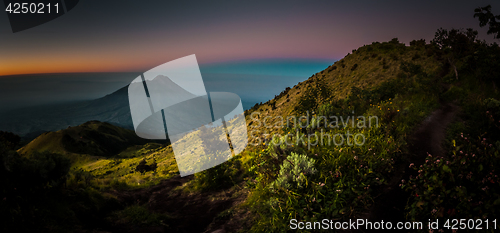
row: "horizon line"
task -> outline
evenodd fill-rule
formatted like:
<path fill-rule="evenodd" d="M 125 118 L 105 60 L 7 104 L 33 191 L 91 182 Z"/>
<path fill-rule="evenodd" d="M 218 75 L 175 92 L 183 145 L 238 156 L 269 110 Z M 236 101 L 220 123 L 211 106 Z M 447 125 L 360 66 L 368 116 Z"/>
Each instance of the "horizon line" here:
<path fill-rule="evenodd" d="M 334 58 L 305 58 L 295 57 L 293 58 L 255 58 L 237 59 L 221 61 L 208 62 L 200 63 L 200 67 L 207 66 L 226 64 L 251 63 L 254 62 L 264 61 L 314 61 L 331 62 L 335 62 L 343 58 L 338 59 Z M 75 71 L 67 72 L 63 71 L 57 72 L 59 71 L 51 72 L 38 72 L 16 73 L 0 74 L 0 78 L 28 75 L 46 75 L 69 74 L 81 74 L 104 73 L 142 73 L 145 71 L 125 70 L 117 70 L 111 71 Z"/>

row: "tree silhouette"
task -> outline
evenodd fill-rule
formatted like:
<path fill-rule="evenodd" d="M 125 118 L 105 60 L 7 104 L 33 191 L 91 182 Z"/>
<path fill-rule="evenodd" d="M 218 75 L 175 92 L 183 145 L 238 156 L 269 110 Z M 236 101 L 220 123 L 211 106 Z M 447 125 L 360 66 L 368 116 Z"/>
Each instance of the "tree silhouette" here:
<path fill-rule="evenodd" d="M 486 5 L 488 6 L 476 8 L 475 11 L 474 18 L 479 17 L 480 27 L 484 27 L 488 24 L 489 28 L 487 32 L 488 35 L 493 34 L 495 39 L 500 39 L 500 22 L 497 21 L 498 20 L 500 21 L 500 15 L 496 15 L 495 17 L 491 11 L 491 5 Z"/>
<path fill-rule="evenodd" d="M 453 67 L 455 74 L 457 80 L 458 78 L 458 70 L 456 64 L 458 60 L 465 58 L 465 57 L 474 53 L 474 44 L 477 40 L 478 32 L 470 28 L 465 30 L 461 29 L 454 29 L 448 30 L 441 28 L 435 33 L 435 38 L 431 42 L 444 52 L 443 56 L 449 63 Z"/>

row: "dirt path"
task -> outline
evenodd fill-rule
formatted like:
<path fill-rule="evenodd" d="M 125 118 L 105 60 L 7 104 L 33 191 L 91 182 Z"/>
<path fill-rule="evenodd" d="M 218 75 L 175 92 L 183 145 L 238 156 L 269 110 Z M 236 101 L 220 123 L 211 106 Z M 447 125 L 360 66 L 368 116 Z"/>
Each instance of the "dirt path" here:
<path fill-rule="evenodd" d="M 158 213 L 165 213 L 174 218 L 168 226 L 144 227 L 127 224 L 114 226 L 109 230 L 113 232 L 126 232 L 130 233 L 141 232 L 149 233 L 156 232 L 215 232 L 219 233 L 231 232 L 231 227 L 227 226 L 227 219 L 217 219 L 216 216 L 243 200 L 247 195 L 234 195 L 234 191 L 224 191 L 187 194 L 176 188 L 191 180 L 193 176 L 187 177 L 178 176 L 163 181 L 158 185 L 143 189 L 121 192 L 112 192 L 126 206 L 134 204 L 145 205 L 152 211 Z M 413 163 L 417 166 L 423 163 L 428 152 L 434 156 L 443 156 L 444 152 L 441 146 L 444 139 L 447 125 L 451 122 L 458 111 L 458 107 L 452 104 L 442 104 L 440 108 L 436 110 L 426 119 L 422 123 L 414 134 L 409 138 L 410 144 L 409 148 L 410 152 L 408 159 L 398 165 L 393 177 L 386 186 L 381 189 L 381 193 L 376 202 L 368 212 L 359 218 L 367 219 L 372 222 L 389 221 L 393 223 L 400 221 L 405 221 L 404 210 L 409 194 L 402 190 L 399 186 L 401 179 L 407 180 L 410 175 L 416 175 L 414 170 L 409 168 L 409 164 Z M 376 232 L 372 230 L 363 232 Z"/>
<path fill-rule="evenodd" d="M 405 221 L 404 209 L 409 196 L 410 195 L 399 187 L 400 181 L 403 179 L 408 180 L 410 175 L 416 176 L 416 172 L 410 168 L 408 164 L 413 163 L 417 166 L 423 164 L 428 152 L 434 156 L 444 156 L 444 151 L 441 146 L 445 138 L 446 128 L 458 112 L 459 108 L 452 104 L 441 104 L 441 107 L 433 112 L 428 118 L 424 120 L 417 130 L 409 139 L 410 143 L 409 148 L 410 154 L 407 160 L 397 166 L 394 176 L 386 187 L 382 188 L 382 192 L 374 204 L 365 218 L 372 222 L 378 222 L 382 221 L 386 222 L 390 221 L 394 224 L 399 221 Z M 364 232 L 384 232 L 384 230 L 365 230 Z"/>
<path fill-rule="evenodd" d="M 219 214 L 240 202 L 245 195 L 232 195 L 235 193 L 234 189 L 230 190 L 222 190 L 215 192 L 204 192 L 188 193 L 176 188 L 191 180 L 193 176 L 185 177 L 178 176 L 163 181 L 159 184 L 148 188 L 136 190 L 120 192 L 116 191 L 111 194 L 117 196 L 120 202 L 128 206 L 133 204 L 146 205 L 151 212 L 167 214 L 172 217 L 172 221 L 168 222 L 168 226 L 161 226 L 151 227 L 137 226 L 129 224 L 112 226 L 108 231 L 115 232 L 121 232 L 132 233 L 139 232 L 143 233 L 178 232 L 210 232 L 224 228 L 225 219 L 216 218 Z M 218 232 L 225 232 L 223 229 Z"/>

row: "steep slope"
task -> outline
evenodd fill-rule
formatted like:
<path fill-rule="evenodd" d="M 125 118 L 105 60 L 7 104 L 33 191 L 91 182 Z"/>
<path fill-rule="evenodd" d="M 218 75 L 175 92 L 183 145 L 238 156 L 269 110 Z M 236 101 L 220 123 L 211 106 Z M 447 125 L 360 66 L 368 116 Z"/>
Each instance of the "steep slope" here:
<path fill-rule="evenodd" d="M 431 44 L 427 44 L 422 40 L 414 42 L 413 46 L 408 46 L 398 42 L 397 38 L 391 41 L 381 43 L 375 42 L 370 45 L 366 45 L 354 50 L 352 54 L 347 55 L 324 70 L 313 75 L 306 80 L 297 84 L 293 88 L 288 88 L 271 100 L 260 105 L 256 105 L 251 109 L 246 112 L 247 121 L 250 125 L 252 122 L 251 112 L 260 113 L 253 117 L 262 121 L 267 116 L 267 125 L 272 125 L 276 124 L 279 116 L 285 118 L 293 114 L 298 114 L 294 110 L 298 108 L 302 100 L 308 97 L 307 95 L 316 100 L 317 106 L 335 100 L 342 100 L 349 96 L 353 87 L 368 90 L 372 90 L 378 87 L 384 82 L 395 79 L 400 76 L 410 72 L 407 64 L 419 66 L 423 72 L 430 74 L 436 74 L 441 72 L 441 66 L 437 60 Z M 321 96 L 320 92 L 326 89 L 327 98 Z M 307 105 L 302 108 L 308 109 Z"/>
<path fill-rule="evenodd" d="M 439 106 L 442 78 L 449 71 L 444 67 L 436 46 L 422 41 L 412 41 L 408 47 L 395 39 L 389 42 L 375 43 L 359 48 L 323 71 L 313 75 L 307 80 L 287 89 L 272 100 L 246 111 L 250 140 L 254 147 L 249 147 L 246 154 L 251 163 L 249 176 L 257 182 L 246 203 L 259 213 L 270 213 L 257 218 L 251 232 L 276 232 L 292 226 L 289 218 L 311 221 L 324 218 L 342 220 L 357 218 L 364 219 L 363 213 L 375 202 L 388 182 L 393 179 L 396 167 L 409 167 L 408 152 L 408 137 L 423 120 Z M 363 120 L 372 117 L 378 119 L 376 124 L 367 126 Z M 287 128 L 287 118 L 304 118 Z M 270 140 L 274 133 L 278 133 L 278 140 Z M 345 124 L 344 120 L 351 118 L 353 123 Z M 304 180 L 288 178 L 305 176 Z M 336 118 L 338 124 L 331 124 Z"/>
<path fill-rule="evenodd" d="M 22 154 L 31 154 L 35 152 L 49 152 L 63 154 L 74 154 L 100 156 L 108 156 L 115 155 L 133 145 L 146 144 L 145 140 L 138 137 L 133 131 L 121 128 L 110 124 L 97 121 L 91 121 L 78 126 L 72 127 L 54 132 L 48 132 L 41 135 L 19 150 L 18 152 Z"/>

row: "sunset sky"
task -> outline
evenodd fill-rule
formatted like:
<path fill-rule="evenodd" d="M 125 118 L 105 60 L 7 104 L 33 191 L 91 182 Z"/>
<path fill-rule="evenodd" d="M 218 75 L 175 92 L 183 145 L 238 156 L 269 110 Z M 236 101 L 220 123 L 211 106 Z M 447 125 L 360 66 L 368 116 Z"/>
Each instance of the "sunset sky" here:
<path fill-rule="evenodd" d="M 395 37 L 408 44 L 410 40 L 423 38 L 429 41 L 439 27 L 448 28 L 474 28 L 480 31 L 480 38 L 493 42 L 492 35 L 486 35 L 486 29 L 479 29 L 478 20 L 473 18 L 473 8 L 492 4 L 494 14 L 500 14 L 500 3 L 486 0 L 474 1 L 333 1 L 329 0 L 271 1 L 135 1 L 128 0 L 113 1 L 81 1 L 75 8 L 61 17 L 40 26 L 16 33 L 12 33 L 6 13 L 0 13 L 0 75 L 43 73 L 144 71 L 168 61 L 195 53 L 200 64 L 224 63 L 230 61 L 272 59 L 306 59 L 328 61 L 340 59 L 353 49 L 375 41 L 387 41 Z"/>

